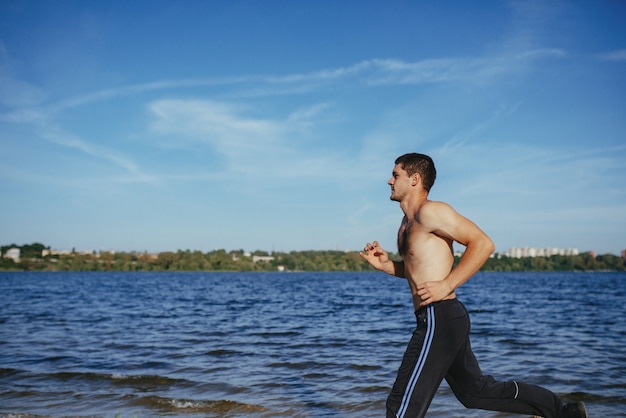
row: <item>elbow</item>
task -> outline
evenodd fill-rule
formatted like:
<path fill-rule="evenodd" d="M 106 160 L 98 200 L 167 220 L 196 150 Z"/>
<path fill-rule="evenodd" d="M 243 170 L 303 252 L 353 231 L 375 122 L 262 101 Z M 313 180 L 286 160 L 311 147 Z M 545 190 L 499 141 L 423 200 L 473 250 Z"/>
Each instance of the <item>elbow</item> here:
<path fill-rule="evenodd" d="M 496 248 L 495 245 L 492 240 L 488 237 L 486 237 L 485 244 L 485 252 L 488 253 L 489 256 L 493 254 L 494 253 Z"/>
<path fill-rule="evenodd" d="M 493 254 L 495 250 L 495 244 L 488 235 L 484 234 L 477 235 L 473 240 L 471 240 L 465 245 L 468 251 L 470 249 L 478 255 L 487 258 Z"/>

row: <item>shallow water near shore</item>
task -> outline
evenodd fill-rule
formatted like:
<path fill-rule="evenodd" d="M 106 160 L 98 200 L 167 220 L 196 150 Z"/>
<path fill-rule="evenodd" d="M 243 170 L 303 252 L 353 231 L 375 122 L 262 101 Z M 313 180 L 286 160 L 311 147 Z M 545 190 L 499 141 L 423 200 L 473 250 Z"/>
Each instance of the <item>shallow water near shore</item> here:
<path fill-rule="evenodd" d="M 415 322 L 407 282 L 376 273 L 26 273 L 0 273 L 0 416 L 85 417 L 384 417 L 384 404 Z M 472 324 L 472 345 L 484 371 L 501 380 L 512 379 L 543 385 L 569 401 L 584 400 L 592 417 L 626 417 L 626 325 L 624 315 L 626 296 L 626 273 L 479 273 L 457 292 L 470 312 Z M 444 381 L 432 404 L 427 417 L 506 417 L 515 415 L 494 412 L 466 410 L 454 397 Z"/>

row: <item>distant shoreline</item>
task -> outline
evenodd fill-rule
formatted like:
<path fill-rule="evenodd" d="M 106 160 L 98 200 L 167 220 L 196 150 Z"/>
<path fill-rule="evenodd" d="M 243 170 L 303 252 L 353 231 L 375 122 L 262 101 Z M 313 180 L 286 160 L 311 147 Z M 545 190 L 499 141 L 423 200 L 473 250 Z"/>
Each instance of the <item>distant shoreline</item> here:
<path fill-rule="evenodd" d="M 9 258 L 3 253 L 3 257 L 0 261 L 0 271 L 97 271 L 120 272 L 236 272 L 272 271 L 333 272 L 345 271 L 349 272 L 376 271 L 354 251 L 293 251 L 288 253 L 259 251 L 249 253 L 242 250 L 234 251 L 218 250 L 206 253 L 199 251 L 190 251 L 164 252 L 156 254 L 142 253 L 111 252 L 89 253 L 55 253 L 39 246 L 23 247 L 18 259 Z M 481 271 L 507 272 L 552 272 L 626 271 L 626 260 L 612 254 L 596 255 L 588 252 L 575 255 L 557 255 L 513 258 L 497 254 L 487 260 Z M 398 255 L 392 254 L 392 257 L 397 259 Z M 456 255 L 455 260 L 461 259 Z"/>

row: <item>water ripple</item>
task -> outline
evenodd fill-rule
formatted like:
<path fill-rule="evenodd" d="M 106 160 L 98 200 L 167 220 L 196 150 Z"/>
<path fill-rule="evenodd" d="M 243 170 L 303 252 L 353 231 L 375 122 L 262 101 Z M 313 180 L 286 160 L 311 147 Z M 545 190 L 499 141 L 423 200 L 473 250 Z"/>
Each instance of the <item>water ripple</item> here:
<path fill-rule="evenodd" d="M 384 403 L 415 322 L 406 283 L 378 273 L 173 273 L 0 273 L 0 291 L 4 298 L 0 314 L 0 418 L 52 416 L 110 417 L 150 416 L 219 417 L 375 417 L 384 415 Z M 584 400 L 592 416 L 626 417 L 626 356 L 623 349 L 626 339 L 622 316 L 626 292 L 626 275 L 619 273 L 493 273 L 477 275 L 458 291 L 472 318 L 472 344 L 484 370 L 497 377 L 512 378 L 546 386 L 569 401 Z M 503 417 L 509 414 L 464 410 L 444 381 L 429 411 L 429 417 Z"/>

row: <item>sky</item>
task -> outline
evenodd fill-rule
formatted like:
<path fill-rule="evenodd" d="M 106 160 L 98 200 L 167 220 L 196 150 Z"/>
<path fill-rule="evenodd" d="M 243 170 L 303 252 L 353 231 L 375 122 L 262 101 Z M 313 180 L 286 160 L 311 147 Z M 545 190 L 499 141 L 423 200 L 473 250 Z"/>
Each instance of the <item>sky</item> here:
<path fill-rule="evenodd" d="M 618 254 L 626 247 L 626 24 L 626 2 L 621 0 L 485 1 L 316 0 L 306 1 L 165 1 L 161 0 L 53 1 L 3 0 L 0 4 L 0 245 L 41 243 L 57 250 L 126 251 L 228 250 L 265 251 L 341 250 L 356 251 L 375 239 L 387 250 L 396 251 L 396 234 L 403 214 L 397 202 L 390 201 L 389 180 L 396 156 L 418 151 L 434 158 L 438 175 L 429 199 L 446 202 L 481 227 L 493 240 L 499 253 L 513 247 L 553 247 Z"/>

